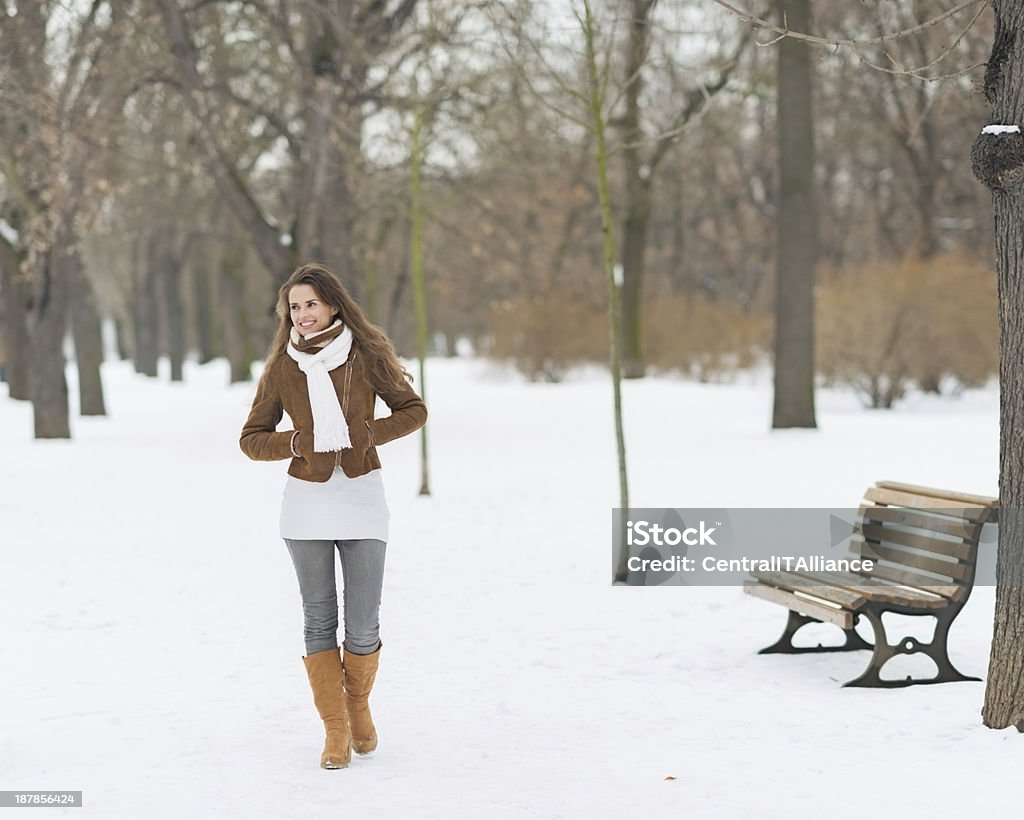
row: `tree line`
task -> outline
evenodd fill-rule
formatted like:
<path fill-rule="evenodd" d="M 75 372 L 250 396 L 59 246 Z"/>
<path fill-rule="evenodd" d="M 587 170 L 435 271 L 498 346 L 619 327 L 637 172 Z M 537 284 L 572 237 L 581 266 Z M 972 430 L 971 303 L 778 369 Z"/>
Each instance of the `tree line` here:
<path fill-rule="evenodd" d="M 38 436 L 67 435 L 60 339 L 73 324 L 85 413 L 102 412 L 97 323 L 102 316 L 116 322 L 124 354 L 150 375 L 160 354 L 169 358 L 176 378 L 186 352 L 231 359 L 233 379 L 246 379 L 266 341 L 272 288 L 302 259 L 321 259 L 336 269 L 407 354 L 418 344 L 413 269 L 418 253 L 425 275 L 426 349 L 451 356 L 459 346 L 512 360 L 532 377 L 557 379 L 577 360 L 606 361 L 608 291 L 599 278 L 604 256 L 594 134 L 580 101 L 587 88 L 585 49 L 574 8 L 529 2 L 233 2 L 79 3 L 36 1 L 6 4 L 3 25 L 0 208 L 4 347 L 11 396 L 36 399 Z M 808 241 L 774 241 L 781 202 L 776 46 L 716 2 L 591 2 L 603 99 L 610 217 L 619 245 L 623 377 L 640 377 L 655 367 L 709 376 L 770 352 L 777 253 L 806 252 Z M 978 87 L 992 22 L 985 16 L 963 31 L 975 8 L 903 37 L 853 49 L 811 49 L 808 70 L 816 154 L 809 168 L 818 233 L 815 266 L 843 279 L 881 261 L 959 253 L 984 266 L 993 262 L 986 196 L 963 160 L 986 103 Z M 842 9 L 816 3 L 814 27 L 865 40 L 935 17 L 942 3 L 865 3 Z M 671 345 L 658 311 L 665 303 L 688 315 L 692 338 Z M 420 164 L 421 227 L 415 231 L 410 162 Z M 926 81 L 905 70 L 945 54 Z M 903 68 L 890 74 L 870 68 L 875 63 Z"/>

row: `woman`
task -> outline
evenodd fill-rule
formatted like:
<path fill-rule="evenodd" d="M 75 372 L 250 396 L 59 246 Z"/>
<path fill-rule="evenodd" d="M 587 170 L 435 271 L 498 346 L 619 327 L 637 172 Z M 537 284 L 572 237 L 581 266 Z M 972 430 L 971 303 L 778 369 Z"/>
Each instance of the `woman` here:
<path fill-rule="evenodd" d="M 389 517 L 376 447 L 420 429 L 428 413 L 383 331 L 371 324 L 338 278 L 323 265 L 307 264 L 298 268 L 281 288 L 277 306 L 279 322 L 248 418 L 241 432 L 240 445 L 247 456 L 260 461 L 291 459 L 282 503 L 280 528 L 297 574 L 304 614 L 305 666 L 316 707 L 327 731 L 321 762 L 323 768 L 345 768 L 353 750 L 363 755 L 377 747 L 377 737 L 367 702 L 380 658 L 379 613 Z M 344 647 L 337 646 L 338 612 L 334 549 L 340 553 L 344 587 Z M 374 419 L 375 396 L 380 396 L 392 411 L 389 417 Z M 276 431 L 284 412 L 293 421 L 294 430 Z"/>

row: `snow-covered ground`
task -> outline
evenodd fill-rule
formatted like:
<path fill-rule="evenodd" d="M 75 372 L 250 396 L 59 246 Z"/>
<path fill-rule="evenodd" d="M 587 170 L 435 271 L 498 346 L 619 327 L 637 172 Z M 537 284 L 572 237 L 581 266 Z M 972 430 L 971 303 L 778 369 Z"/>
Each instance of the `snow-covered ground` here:
<path fill-rule="evenodd" d="M 318 769 L 322 733 L 303 670 L 302 617 L 295 574 L 276 528 L 286 465 L 250 463 L 236 445 L 254 385 L 228 387 L 224 363 L 187 367 L 185 385 L 145 379 L 120 362 L 105 365 L 109 418 L 75 420 L 73 442 L 32 442 L 30 406 L 0 396 L 0 789 L 82 789 L 84 808 L 39 810 L 83 818 L 307 818 L 551 818 L 616 817 L 778 818 L 957 817 L 1014 812 L 1024 737 L 981 727 L 982 682 L 868 691 L 840 688 L 867 662 L 865 653 L 757 656 L 781 631 L 786 611 L 731 588 L 611 586 L 610 511 L 617 501 L 610 385 L 601 374 L 584 374 L 562 385 L 532 385 L 477 360 L 433 360 L 427 371 L 432 496 L 419 497 L 419 440 L 414 436 L 380 448 L 392 517 L 381 619 L 384 647 L 373 700 L 381 748 L 338 772 Z M 637 507 L 854 506 L 867 485 L 882 478 L 996 495 L 998 455 L 998 394 L 993 388 L 952 399 L 913 397 L 891 412 L 866 411 L 847 391 L 818 391 L 819 430 L 770 432 L 771 383 L 763 377 L 724 387 L 656 378 L 624 385 L 632 503 Z M 963 672 L 985 675 L 991 631 L 993 590 L 979 587 L 952 631 L 950 653 Z"/>

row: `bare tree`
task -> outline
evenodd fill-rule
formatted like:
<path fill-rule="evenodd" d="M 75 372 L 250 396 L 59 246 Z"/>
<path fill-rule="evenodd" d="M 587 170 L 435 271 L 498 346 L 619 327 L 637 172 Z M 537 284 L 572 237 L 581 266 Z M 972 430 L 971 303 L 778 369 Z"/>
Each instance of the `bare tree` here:
<path fill-rule="evenodd" d="M 424 143 L 424 133 L 429 127 L 426 105 L 416 105 L 413 114 L 413 123 L 410 135 L 411 147 L 409 165 L 410 169 L 409 196 L 410 220 L 410 255 L 417 319 L 417 354 L 419 361 L 420 395 L 426 400 L 425 364 L 427 333 L 427 313 L 423 261 L 423 219 L 422 174 Z M 425 426 L 420 432 L 421 452 L 421 476 L 420 495 L 430 495 L 427 430 Z"/>
<path fill-rule="evenodd" d="M 817 217 L 814 196 L 815 147 L 813 122 L 810 56 L 808 44 L 787 36 L 779 45 L 777 70 L 779 186 L 776 256 L 775 356 L 773 428 L 815 427 L 814 394 L 814 305 L 813 290 L 818 251 Z M 779 18 L 788 26 L 804 32 L 809 28 L 810 0 L 778 0 Z"/>
<path fill-rule="evenodd" d="M 603 265 L 608 296 L 609 358 L 612 379 L 616 445 L 623 528 L 629 506 L 627 470 L 621 387 L 621 304 L 616 270 L 617 256 L 610 188 L 608 180 L 608 159 L 607 136 L 609 111 L 608 104 L 608 76 L 610 67 L 608 61 L 600 63 L 601 32 L 592 10 L 589 0 L 581 0 L 581 7 L 574 7 L 574 12 L 580 25 L 585 51 L 586 90 L 581 96 L 587 107 L 590 128 L 594 133 L 597 179 L 603 239 Z M 620 536 L 621 549 L 614 579 L 622 583 L 627 580 L 629 552 L 625 538 Z"/>
<path fill-rule="evenodd" d="M 115 137 L 124 97 L 123 81 L 112 65 L 112 55 L 126 31 L 126 7 L 95 0 L 68 22 L 50 24 L 58 3 L 19 2 L 15 14 L 0 13 L 0 30 L 5 46 L 0 67 L 0 94 L 3 104 L 0 120 L 2 171 L 18 213 L 18 239 L 31 284 L 30 334 L 30 389 L 37 438 L 70 438 L 62 343 L 68 326 L 72 287 L 86 287 L 77 258 L 79 237 L 94 213 L 94 185 L 103 183 L 99 170 L 110 142 Z M 87 298 L 78 317 L 77 338 L 84 343 L 77 353 L 84 413 L 102 412 L 102 396 L 98 371 L 100 349 L 95 343 L 98 319 Z M 61 53 L 65 58 L 58 71 L 51 68 L 52 53 Z M 51 40 L 62 37 L 66 50 Z"/>
<path fill-rule="evenodd" d="M 624 110 L 615 121 L 622 133 L 621 153 L 623 176 L 625 182 L 622 257 L 623 375 L 628 379 L 645 376 L 646 367 L 643 349 L 642 308 L 643 283 L 651 217 L 655 204 L 653 189 L 663 162 L 674 146 L 678 145 L 685 130 L 698 118 L 715 94 L 725 87 L 729 77 L 738 64 L 739 53 L 747 42 L 747 37 L 740 37 L 736 53 L 724 59 L 712 78 L 684 86 L 671 60 L 666 61 L 665 72 L 671 75 L 671 98 L 679 101 L 667 122 L 653 124 L 651 112 L 642 105 L 645 73 L 652 70 L 649 59 L 657 23 L 652 17 L 659 0 L 629 0 L 629 23 L 623 88 Z"/>
<path fill-rule="evenodd" d="M 520 75 L 536 100 L 559 114 L 559 119 L 589 134 L 593 145 L 593 167 L 602 240 L 598 264 L 603 272 L 607 310 L 608 357 L 612 386 L 614 436 L 617 459 L 620 507 L 625 511 L 629 505 L 622 394 L 622 323 L 619 268 L 609 168 L 609 129 L 615 98 L 609 89 L 613 62 L 610 54 L 616 42 L 614 17 L 607 28 L 602 25 L 590 0 L 572 0 L 571 11 L 575 23 L 571 41 L 560 45 L 557 64 L 551 51 L 552 45 L 530 31 L 531 24 L 542 27 L 532 20 L 530 4 L 522 4 L 510 11 L 506 21 L 514 43 L 527 48 L 540 65 L 542 77 L 531 77 L 522 71 Z M 629 556 L 625 538 L 625 514 L 622 518 L 621 549 L 613 580 L 626 582 Z M 556 89 L 564 99 L 552 98 L 538 82 Z"/>
<path fill-rule="evenodd" d="M 298 5 L 279 0 L 234 10 L 223 4 L 202 4 L 190 11 L 177 0 L 157 0 L 174 67 L 173 82 L 180 87 L 194 120 L 204 162 L 219 191 L 265 266 L 283 279 L 300 259 L 319 259 L 330 262 L 356 293 L 361 285 L 353 252 L 353 173 L 361 164 L 360 142 L 367 105 L 372 102 L 380 83 L 370 75 L 372 67 L 392 67 L 384 60 L 411 19 L 417 0 L 404 0 L 391 9 L 384 3 L 359 3 L 354 0 L 306 0 Z M 274 208 L 256 190 L 253 178 L 239 173 L 225 144 L 242 120 L 259 121 L 287 144 L 288 199 L 283 208 Z M 204 41 L 221 44 L 224 15 L 233 15 L 234 25 L 254 29 L 274 43 L 283 60 L 264 58 L 264 82 L 235 82 L 225 61 L 205 59 L 196 32 L 212 28 L 215 34 Z"/>
<path fill-rule="evenodd" d="M 31 306 L 30 293 L 30 281 L 23 268 L 24 252 L 0 232 L 0 295 L 3 305 L 3 344 L 6 354 L 5 364 L 9 398 L 27 400 L 31 398 L 29 374 L 30 373 L 27 317 Z"/>
<path fill-rule="evenodd" d="M 992 192 L 999 291 L 1000 349 L 1000 462 L 999 493 L 1001 506 L 994 629 L 983 713 L 984 725 L 998 730 L 1012 725 L 1024 732 L 1024 527 L 1020 512 L 1024 505 L 1024 377 L 1020 365 L 1024 351 L 1024 202 L 1020 195 L 1024 188 L 1024 70 L 1024 4 L 1010 0 L 990 0 L 996 21 L 993 49 L 985 72 L 984 91 L 991 108 L 991 127 L 986 127 L 973 143 L 972 164 L 975 174 Z"/>

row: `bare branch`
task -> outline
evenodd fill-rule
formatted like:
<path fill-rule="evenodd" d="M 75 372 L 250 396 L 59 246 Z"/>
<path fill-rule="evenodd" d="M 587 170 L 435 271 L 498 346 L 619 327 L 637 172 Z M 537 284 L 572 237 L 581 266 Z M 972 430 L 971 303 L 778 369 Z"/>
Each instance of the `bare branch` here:
<path fill-rule="evenodd" d="M 952 44 L 943 48 L 937 57 L 923 65 L 913 68 L 906 68 L 901 66 L 886 52 L 886 56 L 898 67 L 890 68 L 875 63 L 864 56 L 859 50 L 851 49 L 863 63 L 874 69 L 887 74 L 907 75 L 923 81 L 934 82 L 960 77 L 986 64 L 976 63 L 958 71 L 942 75 L 930 76 L 921 73 L 937 64 L 948 56 L 959 45 L 988 6 L 981 4 L 978 10 L 968 23 L 960 32 Z"/>
<path fill-rule="evenodd" d="M 737 8 L 725 0 L 712 0 L 741 20 L 749 23 L 756 28 L 761 28 L 778 33 L 778 36 L 767 42 L 757 42 L 758 47 L 768 47 L 787 37 L 801 40 L 820 47 L 845 48 L 855 54 L 862 63 L 873 69 L 884 73 L 911 76 L 922 81 L 936 82 L 959 77 L 985 64 L 977 63 L 955 72 L 934 76 L 925 75 L 920 73 L 935 65 L 951 53 L 960 43 L 987 7 L 985 0 L 968 0 L 942 14 L 911 27 L 894 32 L 880 34 L 876 37 L 863 39 L 826 38 L 790 30 L 787 25 L 780 26 Z M 972 6 L 978 6 L 978 10 L 957 37 L 951 46 L 946 47 L 938 57 L 924 65 L 912 68 L 901 67 L 890 55 L 886 54 L 894 67 L 884 66 L 865 56 L 863 47 L 882 44 L 920 33 Z"/>
<path fill-rule="evenodd" d="M 225 81 L 212 86 L 206 87 L 206 91 L 222 94 L 240 106 L 265 119 L 281 137 L 287 141 L 289 152 L 296 160 L 300 160 L 301 152 L 295 137 L 282 117 L 264 106 L 239 94 Z"/>
<path fill-rule="evenodd" d="M 163 22 L 163 29 L 176 64 L 179 80 L 185 93 L 181 96 L 199 124 L 199 139 L 210 160 L 209 166 L 219 189 L 239 220 L 247 229 L 257 251 L 269 269 L 280 270 L 287 267 L 288 253 L 279 243 L 277 230 L 268 220 L 235 164 L 226 154 L 218 139 L 211 120 L 212 114 L 208 107 L 200 104 L 204 84 L 197 66 L 198 54 L 181 11 L 173 0 L 159 0 L 158 4 Z"/>
<path fill-rule="evenodd" d="M 531 93 L 543 106 L 589 131 L 592 126 L 585 117 L 575 115 L 549 101 L 546 95 L 537 90 L 518 56 L 512 52 L 503 39 L 500 47 L 519 69 L 518 75 L 524 82 Z M 585 108 L 588 104 L 587 97 L 562 77 L 560 71 L 550 64 L 533 38 L 520 33 L 519 40 L 528 46 L 532 55 L 538 60 L 548 76 L 563 93 Z"/>
<path fill-rule="evenodd" d="M 63 86 L 58 96 L 59 102 L 58 106 L 59 110 L 65 110 L 67 101 L 70 96 L 73 84 L 78 75 L 80 66 L 85 57 L 89 35 L 93 28 L 98 11 L 103 4 L 103 0 L 93 0 L 89 12 L 76 32 L 75 39 Z"/>
<path fill-rule="evenodd" d="M 854 48 L 877 44 L 899 39 L 921 32 L 966 9 L 984 4 L 987 0 L 968 0 L 936 17 L 912 27 L 895 32 L 887 33 L 877 37 L 866 39 L 825 38 L 790 30 L 753 15 L 734 6 L 726 0 L 714 0 L 712 1 L 743 21 L 749 23 L 755 27 L 772 31 L 783 36 L 801 40 L 820 46 L 843 47 Z"/>

